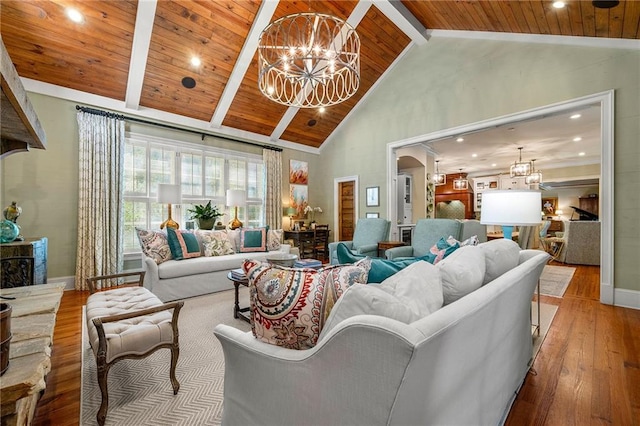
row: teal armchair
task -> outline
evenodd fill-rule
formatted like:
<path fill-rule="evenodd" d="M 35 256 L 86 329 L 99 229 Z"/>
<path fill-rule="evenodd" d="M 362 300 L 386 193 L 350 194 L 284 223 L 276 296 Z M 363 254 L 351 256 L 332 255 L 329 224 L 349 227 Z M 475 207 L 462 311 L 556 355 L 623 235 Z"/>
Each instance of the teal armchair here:
<path fill-rule="evenodd" d="M 357 223 L 352 241 L 339 241 L 330 243 L 329 248 L 330 264 L 338 264 L 338 260 L 336 250 L 339 243 L 344 243 L 353 254 L 373 257 L 377 257 L 377 252 L 378 242 L 388 240 L 390 229 L 390 221 L 382 218 L 360 218 Z"/>

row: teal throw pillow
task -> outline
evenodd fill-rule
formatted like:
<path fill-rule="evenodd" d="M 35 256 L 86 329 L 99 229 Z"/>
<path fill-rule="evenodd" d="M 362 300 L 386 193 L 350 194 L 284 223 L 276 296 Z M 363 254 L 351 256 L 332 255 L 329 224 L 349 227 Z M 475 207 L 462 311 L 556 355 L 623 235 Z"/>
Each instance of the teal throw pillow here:
<path fill-rule="evenodd" d="M 201 253 L 196 235 L 189 231 L 179 230 L 171 228 L 167 228 L 167 237 L 171 253 L 174 259 L 179 260 L 190 258 L 200 257 Z"/>
<path fill-rule="evenodd" d="M 267 251 L 267 243 L 268 227 L 264 227 L 260 228 L 242 228 L 240 236 L 240 252 L 244 253 L 253 252 L 263 252 Z"/>

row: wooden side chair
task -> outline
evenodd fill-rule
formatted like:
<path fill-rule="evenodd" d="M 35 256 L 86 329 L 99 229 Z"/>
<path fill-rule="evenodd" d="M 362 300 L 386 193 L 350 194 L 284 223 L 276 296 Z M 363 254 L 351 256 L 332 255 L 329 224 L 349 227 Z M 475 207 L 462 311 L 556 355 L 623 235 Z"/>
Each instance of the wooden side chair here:
<path fill-rule="evenodd" d="M 329 224 L 325 225 L 316 225 L 315 232 L 314 244 L 313 249 L 313 257 L 324 262 L 329 262 L 329 252 L 328 248 L 330 231 L 329 228 Z"/>
<path fill-rule="evenodd" d="M 171 350 L 170 378 L 174 395 L 178 392 L 180 385 L 175 376 L 175 372 L 179 355 L 179 345 L 178 318 L 183 301 L 164 303 L 143 286 L 145 272 L 140 272 L 124 273 L 87 278 L 86 282 L 91 294 L 87 300 L 86 309 L 86 317 L 89 340 L 96 359 L 98 383 L 102 394 L 102 401 L 97 416 L 98 425 L 104 425 L 108 406 L 108 394 L 107 377 L 110 367 L 122 359 L 141 359 L 162 348 L 167 348 Z M 112 286 L 99 292 L 98 284 L 109 281 Z M 123 282 L 125 278 L 129 278 L 137 275 L 137 282 Z"/>

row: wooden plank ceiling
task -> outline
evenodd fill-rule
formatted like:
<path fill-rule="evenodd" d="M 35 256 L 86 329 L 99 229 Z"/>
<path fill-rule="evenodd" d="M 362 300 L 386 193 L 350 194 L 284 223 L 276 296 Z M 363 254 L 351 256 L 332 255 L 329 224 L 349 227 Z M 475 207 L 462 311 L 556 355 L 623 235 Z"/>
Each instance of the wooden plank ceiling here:
<path fill-rule="evenodd" d="M 547 0 L 479 1 L 404 1 L 394 5 L 384 1 L 362 4 L 357 0 L 303 1 L 281 0 L 275 8 L 256 0 L 179 1 L 157 0 L 155 14 L 136 22 L 139 5 L 136 0 L 2 0 L 0 7 L 1 35 L 19 76 L 120 101 L 124 112 L 139 109 L 169 113 L 195 120 L 215 132 L 263 141 L 290 142 L 316 148 L 320 147 L 347 115 L 415 38 L 415 32 L 407 31 L 410 21 L 402 18 L 402 13 L 389 13 L 389 8 L 412 14 L 419 23 L 411 28 L 425 35 L 425 30 L 458 30 L 639 39 L 640 1 L 622 1 L 613 9 L 595 9 L 589 1 L 569 1 L 565 9 L 555 10 Z M 364 6 L 366 11 L 356 28 L 361 40 L 361 80 L 359 92 L 346 102 L 329 108 L 323 113 L 313 109 L 291 110 L 262 96 L 257 87 L 257 58 L 255 40 L 249 39 L 254 22 L 269 22 L 290 13 L 314 11 L 332 14 L 346 20 Z M 151 25 L 149 47 L 138 41 L 133 58 L 134 34 L 143 31 L 144 24 Z M 74 7 L 84 15 L 84 23 L 74 24 L 65 15 L 65 7 Z M 192 77 L 197 84 L 191 90 L 180 83 L 184 77 Z M 203 63 L 197 68 L 189 63 L 191 56 L 198 56 Z M 141 81 L 136 90 L 135 80 Z M 142 60 L 142 67 L 134 63 Z"/>

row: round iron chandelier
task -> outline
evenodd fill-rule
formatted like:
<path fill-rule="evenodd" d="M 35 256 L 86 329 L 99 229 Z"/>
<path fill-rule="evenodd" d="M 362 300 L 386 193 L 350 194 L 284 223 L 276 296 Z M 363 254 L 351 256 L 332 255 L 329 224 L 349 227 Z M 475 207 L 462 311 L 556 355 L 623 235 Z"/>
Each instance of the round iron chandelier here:
<path fill-rule="evenodd" d="M 297 13 L 280 18 L 269 24 L 261 33 L 258 46 L 259 72 L 258 84 L 260 91 L 268 98 L 283 105 L 305 108 L 327 107 L 345 101 L 358 91 L 360 80 L 360 39 L 354 28 L 344 20 L 330 15 L 317 13 Z"/>

